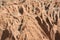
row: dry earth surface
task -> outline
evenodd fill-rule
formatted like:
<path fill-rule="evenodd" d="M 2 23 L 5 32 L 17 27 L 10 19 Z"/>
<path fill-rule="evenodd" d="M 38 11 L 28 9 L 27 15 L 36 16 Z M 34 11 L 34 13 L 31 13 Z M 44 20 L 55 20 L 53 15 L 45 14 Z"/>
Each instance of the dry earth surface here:
<path fill-rule="evenodd" d="M 0 0 L 0 40 L 60 40 L 60 0 Z"/>

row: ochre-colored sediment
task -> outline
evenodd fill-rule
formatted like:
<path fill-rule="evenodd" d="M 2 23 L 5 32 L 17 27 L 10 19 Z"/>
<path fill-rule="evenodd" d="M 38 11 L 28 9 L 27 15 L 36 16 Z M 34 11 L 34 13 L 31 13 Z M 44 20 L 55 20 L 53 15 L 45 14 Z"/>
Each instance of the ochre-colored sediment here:
<path fill-rule="evenodd" d="M 60 0 L 0 0 L 0 40 L 60 40 Z"/>

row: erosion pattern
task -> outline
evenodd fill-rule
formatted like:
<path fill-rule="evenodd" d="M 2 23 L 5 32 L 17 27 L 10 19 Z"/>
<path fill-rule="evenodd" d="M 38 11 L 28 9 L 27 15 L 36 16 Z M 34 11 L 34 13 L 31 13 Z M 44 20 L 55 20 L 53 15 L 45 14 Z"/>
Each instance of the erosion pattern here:
<path fill-rule="evenodd" d="M 0 40 L 60 40 L 60 0 L 0 0 Z"/>

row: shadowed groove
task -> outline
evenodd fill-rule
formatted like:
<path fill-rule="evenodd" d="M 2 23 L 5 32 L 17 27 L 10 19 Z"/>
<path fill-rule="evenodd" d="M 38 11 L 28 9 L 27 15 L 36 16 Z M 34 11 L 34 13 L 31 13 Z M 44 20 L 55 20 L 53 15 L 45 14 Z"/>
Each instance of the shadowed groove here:
<path fill-rule="evenodd" d="M 36 19 L 38 22 L 38 23 L 40 26 L 44 31 L 51 40 L 50 35 L 50 34 L 47 28 L 48 27 L 44 21 L 44 19 L 42 24 L 41 21 L 39 17 L 36 17 Z"/>
<path fill-rule="evenodd" d="M 4 30 L 2 36 L 1 35 L 1 40 L 5 40 L 8 36 L 9 38 L 9 32 L 6 28 L 6 30 Z"/>

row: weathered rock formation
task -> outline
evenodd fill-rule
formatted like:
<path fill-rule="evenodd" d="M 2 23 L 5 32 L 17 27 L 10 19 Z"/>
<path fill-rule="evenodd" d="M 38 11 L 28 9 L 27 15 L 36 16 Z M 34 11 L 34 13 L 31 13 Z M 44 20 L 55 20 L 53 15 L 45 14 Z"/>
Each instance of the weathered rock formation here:
<path fill-rule="evenodd" d="M 60 40 L 60 0 L 0 0 L 0 40 Z"/>

